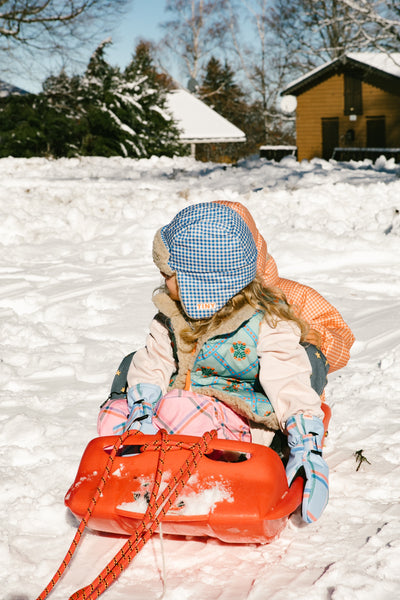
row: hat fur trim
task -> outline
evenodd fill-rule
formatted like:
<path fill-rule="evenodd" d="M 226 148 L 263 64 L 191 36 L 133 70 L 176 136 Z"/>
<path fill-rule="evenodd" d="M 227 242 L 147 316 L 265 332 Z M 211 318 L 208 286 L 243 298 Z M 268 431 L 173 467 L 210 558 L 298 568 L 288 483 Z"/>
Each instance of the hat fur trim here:
<path fill-rule="evenodd" d="M 161 227 L 156 233 L 154 237 L 153 244 L 153 261 L 158 269 L 164 274 L 168 276 L 173 276 L 174 272 L 171 268 L 168 263 L 170 255 L 168 249 L 165 244 L 162 238 L 161 233 Z"/>

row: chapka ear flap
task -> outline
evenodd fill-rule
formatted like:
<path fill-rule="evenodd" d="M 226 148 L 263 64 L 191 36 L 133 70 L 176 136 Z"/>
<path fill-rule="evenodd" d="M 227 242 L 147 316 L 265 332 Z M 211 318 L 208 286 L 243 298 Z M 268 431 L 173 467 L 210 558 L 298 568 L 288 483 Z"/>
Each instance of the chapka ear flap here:
<path fill-rule="evenodd" d="M 168 263 L 170 256 L 168 249 L 165 244 L 162 238 L 161 233 L 161 227 L 156 233 L 153 242 L 153 261 L 158 269 L 164 274 L 168 276 L 173 276 L 174 272 L 171 268 Z"/>

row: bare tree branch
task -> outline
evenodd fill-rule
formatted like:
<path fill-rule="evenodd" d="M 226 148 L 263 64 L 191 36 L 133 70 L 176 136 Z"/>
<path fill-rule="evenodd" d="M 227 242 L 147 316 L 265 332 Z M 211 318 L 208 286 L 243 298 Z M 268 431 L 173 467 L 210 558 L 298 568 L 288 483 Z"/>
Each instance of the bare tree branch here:
<path fill-rule="evenodd" d="M 0 0 L 0 52 L 3 56 L 0 62 L 1 72 L 19 73 L 23 76 L 23 68 L 31 70 L 38 69 L 38 65 L 55 64 L 65 66 L 73 58 L 76 63 L 85 49 L 92 49 L 96 38 L 109 34 L 118 17 L 132 0 Z"/>
<path fill-rule="evenodd" d="M 338 0 L 342 5 L 348 7 L 351 11 L 353 22 L 358 22 L 364 39 L 381 51 L 385 48 L 392 51 L 398 51 L 400 40 L 400 3 L 396 0 Z M 369 30 L 374 26 L 373 36 Z"/>
<path fill-rule="evenodd" d="M 179 61 L 183 64 L 186 74 L 193 79 L 197 79 L 206 62 L 210 56 L 222 43 L 225 33 L 225 25 L 222 17 L 226 4 L 226 0 L 167 0 L 166 10 L 171 14 L 172 18 L 161 25 L 165 32 L 161 45 L 178 57 Z"/>
<path fill-rule="evenodd" d="M 113 18 L 120 14 L 129 0 L 69 0 L 45 0 L 33 2 L 32 0 L 7 1 L 0 0 L 0 48 L 17 49 L 26 46 L 51 50 L 71 47 L 78 38 L 81 43 L 87 42 L 93 34 L 93 28 L 100 24 L 103 31 L 108 28 L 103 24 L 115 22 Z"/>

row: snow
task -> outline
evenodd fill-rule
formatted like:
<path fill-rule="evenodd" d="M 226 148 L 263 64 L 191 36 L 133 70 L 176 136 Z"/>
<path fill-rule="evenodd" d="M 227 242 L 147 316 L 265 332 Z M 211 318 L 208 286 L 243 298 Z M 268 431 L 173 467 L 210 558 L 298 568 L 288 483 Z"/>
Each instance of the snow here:
<path fill-rule="evenodd" d="M 292 145 L 264 145 L 259 147 L 260 150 L 290 150 L 294 151 L 298 148 L 296 146 Z"/>
<path fill-rule="evenodd" d="M 167 96 L 167 105 L 173 116 L 181 132 L 180 139 L 185 142 L 236 142 L 245 141 L 245 134 L 241 130 L 199 99 L 181 87 L 180 89 L 170 91 Z"/>
<path fill-rule="evenodd" d="M 375 52 L 351 52 L 346 55 L 351 59 L 360 62 L 385 72 L 396 77 L 400 77 L 400 53 L 398 52 L 393 53 Z"/>
<path fill-rule="evenodd" d="M 163 553 L 165 557 L 165 600 L 254 600 L 392 600 L 400 595 L 400 483 L 400 167 L 388 159 L 344 164 L 319 160 L 299 163 L 291 156 L 278 163 L 257 159 L 242 162 L 236 167 L 196 162 L 193 158 L 141 160 L 90 158 L 51 161 L 43 158 L 0 160 L 0 313 L 0 390 L 1 498 L 0 578 L 4 600 L 26 600 L 36 598 L 54 574 L 75 534 L 77 523 L 64 506 L 64 496 L 75 477 L 82 452 L 95 433 L 98 408 L 108 394 L 115 369 L 124 355 L 142 345 L 154 309 L 149 298 L 161 280 L 150 258 L 153 232 L 189 203 L 222 199 L 241 201 L 250 209 L 283 276 L 296 279 L 316 288 L 340 310 L 357 337 L 348 367 L 329 376 L 327 398 L 333 412 L 325 453 L 330 469 L 330 502 L 319 522 L 306 526 L 296 512 L 277 541 L 265 546 L 227 545 L 211 539 L 178 538 L 154 536 L 104 597 L 114 600 L 159 598 L 163 592 Z M 67 572 L 50 597 L 65 600 L 76 590 L 93 580 L 124 542 L 119 538 L 86 532 Z M 357 471 L 355 452 L 361 450 L 366 459 Z"/>
<path fill-rule="evenodd" d="M 6 97 L 11 94 L 20 95 L 28 94 L 28 92 L 16 86 L 10 84 L 1 80 L 0 81 L 0 98 L 5 97 Z"/>
<path fill-rule="evenodd" d="M 170 514 L 176 514 L 188 516 L 200 515 L 204 516 L 214 512 L 216 505 L 222 501 L 233 502 L 234 500 L 231 490 L 228 483 L 214 478 L 204 481 L 199 487 L 198 480 L 198 473 L 194 473 L 189 479 L 185 487 L 178 497 L 174 505 L 168 512 Z M 148 495 L 155 478 L 144 478 L 137 478 L 140 485 L 140 491 L 132 493 L 133 500 L 130 502 L 123 502 L 116 507 L 131 513 L 139 513 L 144 514 L 148 507 Z M 162 475 L 160 490 L 168 492 L 168 485 L 172 486 L 173 482 L 172 478 L 173 474 L 169 470 Z"/>

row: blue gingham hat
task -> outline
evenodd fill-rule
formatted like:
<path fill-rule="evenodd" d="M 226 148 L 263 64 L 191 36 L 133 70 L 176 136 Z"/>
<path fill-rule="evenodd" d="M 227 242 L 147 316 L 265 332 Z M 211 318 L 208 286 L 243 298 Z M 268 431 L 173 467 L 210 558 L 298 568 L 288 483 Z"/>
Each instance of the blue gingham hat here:
<path fill-rule="evenodd" d="M 163 273 L 170 275 L 176 272 L 181 302 L 186 313 L 192 318 L 197 319 L 208 318 L 220 309 L 231 298 L 250 283 L 256 276 L 257 251 L 253 237 L 247 225 L 237 212 L 227 206 L 216 203 L 202 203 L 187 207 L 178 213 L 170 223 L 157 232 L 154 242 L 153 251 L 154 262 Z"/>

